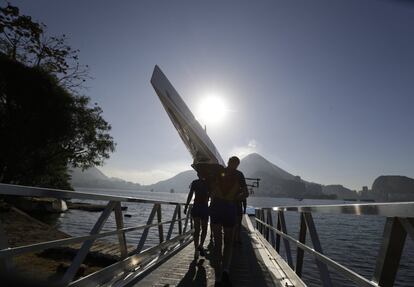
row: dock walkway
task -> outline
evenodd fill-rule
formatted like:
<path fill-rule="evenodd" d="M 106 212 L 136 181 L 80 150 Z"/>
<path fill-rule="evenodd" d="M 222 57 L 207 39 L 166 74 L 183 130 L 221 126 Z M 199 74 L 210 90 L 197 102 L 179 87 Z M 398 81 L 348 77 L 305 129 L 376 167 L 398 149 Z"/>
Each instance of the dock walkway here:
<path fill-rule="evenodd" d="M 211 264 L 214 260 L 210 248 L 205 258 L 193 261 L 192 228 L 189 213 L 183 215 L 183 203 L 146 199 L 135 197 L 126 197 L 4 184 L 0 184 L 0 196 L 23 196 L 106 201 L 107 205 L 98 218 L 89 234 L 75 237 L 61 233 L 40 222 L 33 220 L 15 210 L 0 212 L 0 272 L 0 281 L 4 285 L 1 275 L 15 282 L 26 277 L 24 271 L 29 270 L 32 275 L 42 275 L 42 278 L 32 278 L 51 281 L 39 286 L 44 286 L 57 280 L 61 285 L 74 287 L 99 286 L 214 286 L 215 271 Z M 390 287 L 394 285 L 404 251 L 406 238 L 414 239 L 414 202 L 395 202 L 389 203 L 256 207 L 254 217 L 243 216 L 242 246 L 235 246 L 230 274 L 233 286 L 255 286 L 302 287 L 306 286 L 300 277 L 305 263 L 304 258 L 305 253 L 314 258 L 320 280 L 320 286 L 329 287 L 334 286 L 329 272 L 334 271 L 357 286 L 366 287 Z M 386 217 L 384 228 L 373 274 L 371 278 L 362 275 L 324 255 L 313 217 L 314 212 L 324 216 L 334 214 L 338 215 L 373 216 Z M 124 227 L 121 202 L 152 205 L 146 224 L 130 227 Z M 63 246 L 70 246 L 77 250 L 75 258 L 61 258 L 68 268 L 58 272 L 54 272 L 60 263 L 52 264 L 37 253 Z M 105 267 L 91 266 L 85 270 L 81 264 L 88 264 L 88 254 L 98 253 L 118 256 L 118 249 L 122 249 L 123 255 L 117 262 Z M 294 212 L 300 217 L 298 240 L 287 233 L 285 212 Z M 127 246 L 126 233 L 142 230 L 137 249 Z M 150 229 L 157 234 L 160 244 L 144 249 Z M 115 214 L 116 230 L 102 232 L 102 228 L 111 214 Z M 102 244 L 103 240 L 112 236 L 118 236 L 118 246 Z M 167 205 L 174 209 L 171 219 L 163 217 Z M 296 248 L 296 261 L 292 255 L 292 248 Z M 279 255 L 282 246 L 286 260 Z M 28 234 L 29 229 L 35 229 L 37 234 Z M 404 280 L 411 283 L 410 274 Z M 8 286 L 21 286 L 21 284 L 12 284 Z"/>
<path fill-rule="evenodd" d="M 196 286 L 214 286 L 215 282 L 215 271 L 212 262 L 213 251 L 210 243 L 210 231 L 206 238 L 207 252 L 206 257 L 200 256 L 198 260 L 194 260 L 194 244 L 190 244 L 178 253 L 149 274 L 133 286 L 140 287 L 151 287 Z M 275 284 L 267 269 L 256 257 L 257 247 L 252 240 L 248 230 L 245 226 L 245 221 L 242 230 L 242 244 L 236 244 L 234 248 L 230 273 L 230 279 L 234 286 L 242 287 L 245 286 L 280 286 Z"/>

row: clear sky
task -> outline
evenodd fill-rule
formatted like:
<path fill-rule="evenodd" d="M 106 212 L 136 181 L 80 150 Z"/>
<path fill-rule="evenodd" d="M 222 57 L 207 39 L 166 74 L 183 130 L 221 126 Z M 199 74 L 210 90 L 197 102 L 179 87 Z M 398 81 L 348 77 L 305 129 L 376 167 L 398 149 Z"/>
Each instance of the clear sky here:
<path fill-rule="evenodd" d="M 71 47 L 80 49 L 80 62 L 90 65 L 93 78 L 88 84 L 89 90 L 85 93 L 103 108 L 105 118 L 113 127 L 112 133 L 117 143 L 116 151 L 102 169 L 106 174 L 141 183 L 152 183 L 190 168 L 191 158 L 169 120 L 149 82 L 154 65 L 158 64 L 198 118 L 200 103 L 212 93 L 226 103 L 226 113 L 223 120 L 215 122 L 206 121 L 208 133 L 224 158 L 234 153 L 244 155 L 250 152 L 257 152 L 282 168 L 305 179 L 324 184 L 339 183 L 355 189 L 372 183 L 377 176 L 384 174 L 398 174 L 414 177 L 414 6 L 407 1 L 366 0 L 286 1 L 279 0 L 263 1 L 85 1 L 27 0 L 10 2 L 20 7 L 22 12 L 47 25 L 49 34 L 65 34 L 69 36 Z"/>

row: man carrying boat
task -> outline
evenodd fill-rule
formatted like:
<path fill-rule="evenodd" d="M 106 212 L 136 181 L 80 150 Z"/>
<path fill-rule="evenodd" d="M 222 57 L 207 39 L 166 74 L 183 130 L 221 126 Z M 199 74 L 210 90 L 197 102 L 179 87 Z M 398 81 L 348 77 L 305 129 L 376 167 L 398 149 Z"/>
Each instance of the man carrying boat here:
<path fill-rule="evenodd" d="M 216 286 L 221 283 L 225 286 L 231 286 L 229 275 L 229 269 L 231 262 L 235 227 L 237 223 L 238 213 L 238 205 L 240 201 L 245 199 L 248 195 L 247 185 L 243 173 L 237 170 L 240 161 L 238 157 L 234 156 L 229 159 L 227 166 L 220 175 L 215 186 L 211 194 L 210 214 L 211 230 L 213 234 L 217 264 L 216 277 Z M 222 252 L 222 242 L 225 244 Z M 221 279 L 219 276 L 222 269 Z"/>
<path fill-rule="evenodd" d="M 207 232 L 209 211 L 208 208 L 208 203 L 210 195 L 207 183 L 205 179 L 198 173 L 199 179 L 193 181 L 190 186 L 190 189 L 184 211 L 186 215 L 188 208 L 189 204 L 194 194 L 195 196 L 193 206 L 191 210 L 191 214 L 194 224 L 194 241 L 195 251 L 194 258 L 198 259 L 199 255 L 205 256 L 205 252 L 203 246 L 206 236 Z M 200 226 L 201 228 L 201 238 L 200 235 Z"/>

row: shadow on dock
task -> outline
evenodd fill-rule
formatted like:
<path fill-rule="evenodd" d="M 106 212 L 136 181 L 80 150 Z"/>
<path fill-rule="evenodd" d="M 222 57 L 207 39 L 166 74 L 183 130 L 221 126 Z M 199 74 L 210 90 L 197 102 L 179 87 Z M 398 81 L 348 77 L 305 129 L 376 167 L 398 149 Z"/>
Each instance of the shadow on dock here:
<path fill-rule="evenodd" d="M 194 244 L 189 245 L 138 282 L 134 286 L 147 287 L 152 286 L 156 287 L 189 286 L 215 286 L 215 276 L 216 268 L 214 268 L 214 255 L 213 246 L 209 243 L 206 257 L 201 257 L 197 260 L 194 260 Z M 260 264 L 256 257 L 253 244 L 246 228 L 242 227 L 242 244 L 235 244 L 234 248 L 230 273 L 230 279 L 234 286 L 275 286 L 270 276 L 266 274 L 266 268 Z M 210 237 L 208 233 L 207 238 L 207 243 Z"/>

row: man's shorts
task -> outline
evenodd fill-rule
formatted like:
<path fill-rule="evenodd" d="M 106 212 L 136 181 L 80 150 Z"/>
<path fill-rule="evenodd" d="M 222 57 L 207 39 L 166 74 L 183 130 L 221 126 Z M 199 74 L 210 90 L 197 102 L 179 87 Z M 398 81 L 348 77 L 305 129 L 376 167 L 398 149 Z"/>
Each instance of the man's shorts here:
<path fill-rule="evenodd" d="M 194 218 L 200 218 L 203 220 L 208 220 L 209 213 L 209 209 L 207 204 L 203 205 L 199 204 L 194 204 L 191 210 L 191 216 Z"/>
<path fill-rule="evenodd" d="M 212 224 L 218 224 L 223 226 L 224 227 L 233 227 L 236 225 L 237 221 L 237 204 L 233 202 L 229 201 L 222 200 L 215 198 L 212 202 L 210 206 L 210 219 Z"/>

